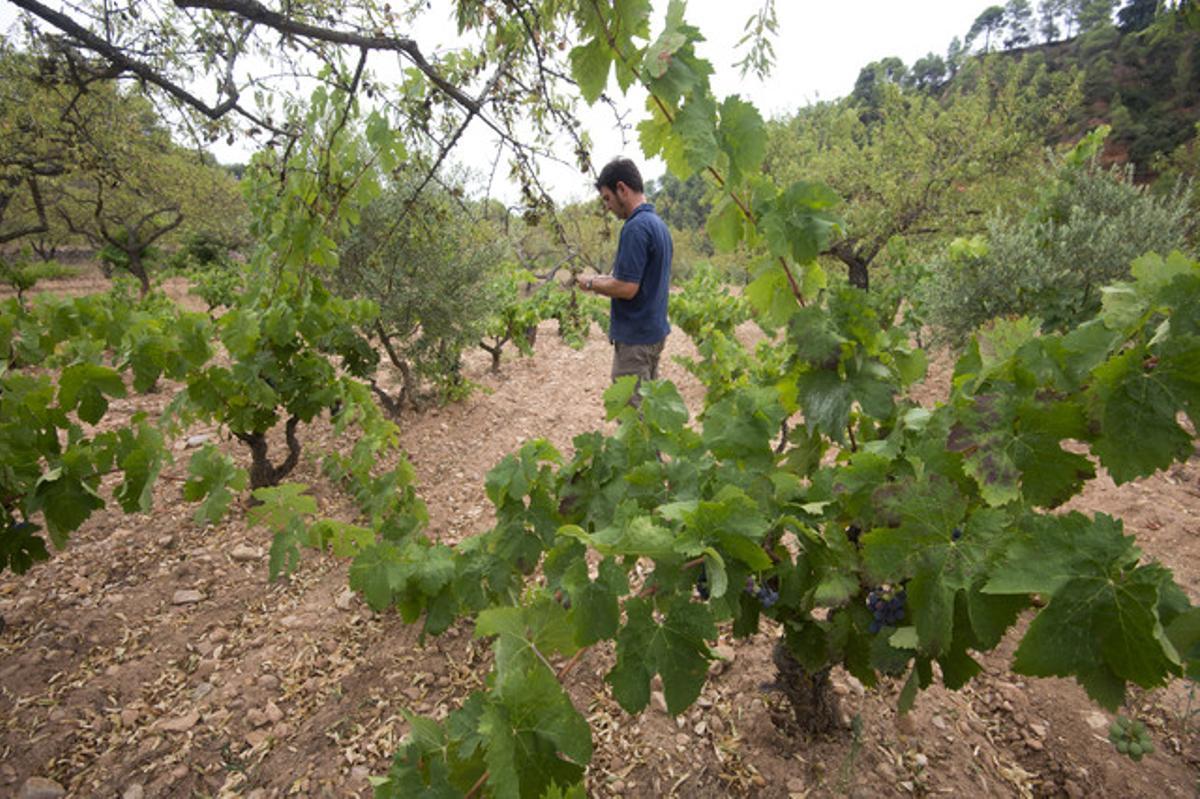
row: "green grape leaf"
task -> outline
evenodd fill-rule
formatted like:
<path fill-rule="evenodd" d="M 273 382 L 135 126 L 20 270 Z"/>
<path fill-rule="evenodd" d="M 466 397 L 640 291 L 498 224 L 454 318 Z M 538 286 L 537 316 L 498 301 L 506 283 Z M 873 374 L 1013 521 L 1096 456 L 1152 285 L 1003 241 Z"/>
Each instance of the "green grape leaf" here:
<path fill-rule="evenodd" d="M 666 380 L 642 382 L 640 390 L 643 400 L 640 410 L 643 418 L 646 423 L 664 433 L 671 434 L 678 434 L 690 418 L 687 407 L 675 384 Z"/>
<path fill-rule="evenodd" d="M 786 325 L 792 317 L 801 309 L 792 291 L 791 286 L 783 267 L 776 264 L 765 270 L 745 288 L 744 294 L 764 326 L 770 328 Z"/>
<path fill-rule="evenodd" d="M 1022 532 L 1008 546 L 1001 562 L 994 567 L 992 574 L 983 591 L 992 594 L 1054 594 L 1066 583 L 1078 577 L 1087 575 L 1105 578 L 1135 564 L 1139 555 L 1132 538 L 1124 536 L 1121 521 L 1101 513 L 1090 519 L 1081 513 L 1073 512 L 1062 516 L 1039 515 L 1026 518 Z"/>
<path fill-rule="evenodd" d="M 126 397 L 126 388 L 119 372 L 113 368 L 91 363 L 79 363 L 63 368 L 59 380 L 59 393 L 58 402 L 64 411 L 70 411 L 78 408 L 79 419 L 89 424 L 96 424 L 106 413 L 108 406 L 107 397 Z"/>
<path fill-rule="evenodd" d="M 588 105 L 593 105 L 603 92 L 607 83 L 609 70 L 613 60 L 612 52 L 607 42 L 598 37 L 585 44 L 572 49 L 569 55 L 572 75 L 579 87 L 581 95 Z"/>
<path fill-rule="evenodd" d="M 1179 672 L 1179 660 L 1158 619 L 1156 610 L 1165 570 L 1154 567 L 1140 567 L 1112 579 L 1100 576 L 1080 576 L 1062 584 L 1049 603 L 1034 619 L 1017 649 L 1013 664 L 1014 672 L 1035 676 L 1074 676 L 1093 700 L 1114 712 L 1124 700 L 1124 682 L 1129 681 L 1148 689 L 1162 685 Z"/>
<path fill-rule="evenodd" d="M 1148 354 L 1144 348 L 1129 349 L 1094 370 L 1094 395 L 1100 407 L 1101 434 L 1092 448 L 1118 485 L 1148 475 L 1191 456 L 1194 447 L 1191 435 L 1178 424 L 1176 416 L 1182 409 L 1200 409 L 1200 370 L 1200 347 L 1186 340 L 1177 340 L 1155 368 L 1146 368 Z"/>
<path fill-rule="evenodd" d="M 43 538 L 37 534 L 38 526 L 28 522 L 19 522 L 0 527 L 0 572 L 6 568 L 19 575 L 25 573 L 36 562 L 48 560 L 49 554 Z"/>
<path fill-rule="evenodd" d="M 577 646 L 584 647 L 614 637 L 619 629 L 620 613 L 618 598 L 628 592 L 629 588 L 626 575 L 613 559 L 607 558 L 600 563 L 597 580 L 589 580 L 587 562 L 579 559 L 564 573 L 562 582 L 571 600 L 570 619 L 575 631 L 574 641 Z"/>
<path fill-rule="evenodd" d="M 618 701 L 627 712 L 637 713 L 648 704 L 650 696 L 650 681 L 656 673 L 661 675 L 668 710 L 673 716 L 686 709 L 698 696 L 706 678 L 710 653 L 706 641 L 716 637 L 716 628 L 707 605 L 678 598 L 664 613 L 661 625 L 656 621 L 652 602 L 640 599 L 629 600 L 625 606 L 627 622 L 617 635 L 617 663 L 606 677 Z"/>
<path fill-rule="evenodd" d="M 525 671 L 554 654 L 568 656 L 576 652 L 575 631 L 568 619 L 567 612 L 561 605 L 546 597 L 541 597 L 529 607 L 501 607 L 484 609 L 476 618 L 475 637 L 499 636 L 495 647 L 497 670 L 501 673 L 497 685 L 503 686 L 503 674 Z"/>
<path fill-rule="evenodd" d="M 156 429 L 141 422 L 133 432 L 127 429 L 119 431 L 120 451 L 117 458 L 117 465 L 123 472 L 124 478 L 114 491 L 114 496 L 124 511 L 128 513 L 148 510 L 152 503 L 154 483 L 163 465 L 164 451 L 162 434 Z"/>
<path fill-rule="evenodd" d="M 306 529 L 306 543 L 310 548 L 324 550 L 330 547 L 335 558 L 352 558 L 375 542 L 375 533 L 370 529 L 332 519 L 320 519 Z M 450 564 L 450 575 L 453 576 L 453 564 Z"/>
<path fill-rule="evenodd" d="M 668 168 L 682 180 L 715 163 L 718 151 L 718 144 L 716 130 L 716 105 L 710 97 L 693 93 L 677 113 L 672 126 L 672 133 L 680 142 L 679 150 L 668 148 L 665 154 Z"/>
<path fill-rule="evenodd" d="M 610 387 L 604 391 L 603 397 L 607 419 L 611 421 L 629 406 L 629 402 L 638 386 L 638 377 L 631 375 L 621 377 L 614 381 Z"/>
<path fill-rule="evenodd" d="M 311 488 L 305 484 L 288 482 L 273 487 L 256 489 L 252 495 L 261 503 L 248 510 L 247 519 L 250 526 L 264 526 L 274 531 L 280 531 L 288 528 L 295 522 L 302 523 L 305 516 L 317 514 L 318 510 L 317 500 L 306 492 Z"/>
<path fill-rule="evenodd" d="M 105 503 L 93 488 L 73 474 L 65 473 L 60 467 L 44 473 L 36 484 L 31 511 L 41 510 L 45 519 L 47 529 L 56 548 L 62 549 L 66 544 L 69 533 L 79 528 L 93 512 L 104 507 Z"/>
<path fill-rule="evenodd" d="M 583 765 L 590 760 L 592 750 L 589 724 L 575 709 L 552 673 L 542 667 L 509 682 L 509 687 L 497 703 L 486 706 L 481 715 L 478 729 L 485 749 L 484 759 L 489 770 L 488 785 L 496 797 L 539 796 L 553 784 L 575 784 L 583 778 Z"/>
<path fill-rule="evenodd" d="M 1046 403 L 1029 400 L 1011 400 L 998 393 L 977 394 L 970 406 L 962 410 L 959 421 L 952 426 L 946 445 L 948 451 L 964 453 L 964 470 L 977 482 L 985 502 L 996 507 L 1024 496 L 1032 505 L 1054 507 L 1074 496 L 1095 472 L 1087 457 L 1061 449 L 1061 440 L 1085 437 L 1088 431 L 1082 406 L 1066 401 Z"/>
<path fill-rule="evenodd" d="M 732 252 L 745 237 L 746 220 L 745 215 L 740 207 L 730 197 L 726 196 L 713 208 L 706 221 L 706 230 L 709 236 L 718 252 Z"/>
<path fill-rule="evenodd" d="M 811 262 L 827 249 L 831 238 L 840 225 L 840 221 L 831 212 L 840 200 L 834 192 L 822 184 L 807 182 L 798 182 L 783 192 L 759 214 L 759 227 L 774 255 L 790 259 L 799 264 Z"/>
<path fill-rule="evenodd" d="M 234 493 L 245 489 L 249 482 L 247 472 L 237 467 L 229 456 L 222 454 L 216 447 L 210 445 L 202 448 L 193 455 L 189 463 L 189 476 L 182 489 L 185 500 L 193 502 L 204 500 L 193 517 L 198 524 L 215 524 L 223 517 L 234 497 Z"/>
<path fill-rule="evenodd" d="M 1063 516 L 1036 516 L 1027 520 L 1021 535 L 1009 546 L 983 591 L 996 594 L 1039 593 L 1050 596 L 1049 603 L 1033 622 L 1017 651 L 1014 669 L 1035 676 L 1075 676 L 1095 701 L 1113 709 L 1123 698 L 1125 680 L 1150 688 L 1178 672 L 1178 657 L 1164 633 L 1158 614 L 1161 596 L 1170 589 L 1170 574 L 1158 566 L 1135 566 L 1140 555 L 1131 538 L 1123 536 L 1121 522 L 1099 513 L 1093 520 L 1076 512 Z"/>
<path fill-rule="evenodd" d="M 352 561 L 349 571 L 349 584 L 351 589 L 361 594 L 369 606 L 376 612 L 382 612 L 391 605 L 394 592 L 403 588 L 406 577 L 400 550 L 393 544 L 386 542 L 378 542 L 365 548 Z"/>
<path fill-rule="evenodd" d="M 736 94 L 726 98 L 720 108 L 720 124 L 718 134 L 721 150 L 728 155 L 730 163 L 730 178 L 733 183 L 740 183 L 744 176 L 758 172 L 766 153 L 767 137 L 763 119 L 754 105 L 742 100 Z"/>

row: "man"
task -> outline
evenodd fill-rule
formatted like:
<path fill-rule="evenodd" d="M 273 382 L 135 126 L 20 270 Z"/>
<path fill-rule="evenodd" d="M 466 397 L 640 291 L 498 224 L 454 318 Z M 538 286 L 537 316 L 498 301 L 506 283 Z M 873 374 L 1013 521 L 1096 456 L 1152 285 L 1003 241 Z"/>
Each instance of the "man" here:
<path fill-rule="evenodd" d="M 673 247 L 668 228 L 645 198 L 643 181 L 635 164 L 628 159 L 618 158 L 607 164 L 602 170 L 595 184 L 607 209 L 623 222 L 612 274 L 583 278 L 580 282 L 581 288 L 611 298 L 609 335 L 614 347 L 612 379 L 634 374 L 640 381 L 657 379 L 659 361 L 669 329 L 667 314 Z M 636 392 L 631 403 L 638 405 L 641 398 Z"/>

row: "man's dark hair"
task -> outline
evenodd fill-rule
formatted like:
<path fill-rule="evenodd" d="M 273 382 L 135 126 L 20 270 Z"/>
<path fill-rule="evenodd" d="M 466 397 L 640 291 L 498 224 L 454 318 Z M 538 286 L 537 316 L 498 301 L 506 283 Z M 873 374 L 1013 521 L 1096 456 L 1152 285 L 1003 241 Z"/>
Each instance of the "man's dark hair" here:
<path fill-rule="evenodd" d="M 596 189 L 607 188 L 611 191 L 616 192 L 618 182 L 623 183 L 636 193 L 644 193 L 644 187 L 643 180 L 638 169 L 632 160 L 625 158 L 616 158 L 603 167 L 595 183 Z"/>

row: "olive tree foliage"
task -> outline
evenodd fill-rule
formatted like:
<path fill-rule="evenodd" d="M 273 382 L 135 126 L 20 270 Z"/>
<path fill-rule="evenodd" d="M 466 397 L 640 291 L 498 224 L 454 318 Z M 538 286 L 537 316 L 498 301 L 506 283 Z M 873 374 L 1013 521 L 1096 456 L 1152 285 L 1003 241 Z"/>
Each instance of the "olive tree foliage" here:
<path fill-rule="evenodd" d="M 168 235 L 179 230 L 232 242 L 244 237 L 245 209 L 234 179 L 208 156 L 177 146 L 153 107 L 134 87 L 121 87 L 111 81 L 83 79 L 76 66 L 55 47 L 21 53 L 6 45 L 0 59 L 5 80 L 0 107 L 0 124 L 6 132 L 0 151 L 4 172 L 0 194 L 0 225 L 3 241 L 27 241 L 46 251 L 70 239 L 100 249 L 105 263 L 125 269 L 140 281 L 144 295 L 150 287 L 146 261 Z"/>
<path fill-rule="evenodd" d="M 1067 155 L 1048 165 L 1039 186 L 1036 203 L 1023 214 L 997 214 L 990 217 L 984 234 L 954 241 L 936 261 L 923 291 L 928 320 L 952 343 L 962 342 L 970 331 L 996 317 L 1025 316 L 1040 319 L 1046 331 L 1064 331 L 1094 316 L 1101 307 L 1102 287 L 1128 278 L 1130 267 L 1145 252 L 1188 251 L 1189 202 L 1190 187 L 1183 183 L 1158 197 L 1132 181 L 1132 169 L 1103 169 L 1095 159 L 1108 128 L 1102 128 L 1088 136 Z"/>
<path fill-rule="evenodd" d="M 845 265 L 850 283 L 868 289 L 872 268 L 891 240 L 900 237 L 918 240 L 932 236 L 949 237 L 977 227 L 985 214 L 998 204 L 1013 200 L 1040 160 L 1042 133 L 1071 107 L 1076 90 L 1070 79 L 1038 71 L 1028 74 L 1022 66 L 990 59 L 965 66 L 954 93 L 939 99 L 920 92 L 906 92 L 893 83 L 875 85 L 876 102 L 865 114 L 863 102 L 854 100 L 818 104 L 770 124 L 766 169 L 783 181 L 804 176 L 826 183 L 844 198 L 845 232 L 835 239 L 827 253 Z"/>
<path fill-rule="evenodd" d="M 359 224 L 342 245 L 335 283 L 341 294 L 369 299 L 379 304 L 380 312 L 370 333 L 379 341 L 399 376 L 399 388 L 392 394 L 372 380 L 378 398 L 392 412 L 422 405 L 422 386 L 431 382 L 439 398 L 456 397 L 466 386 L 461 376 L 462 352 L 479 344 L 493 301 L 491 288 L 509 248 L 493 223 L 479 218 L 452 191 L 437 185 L 413 200 L 411 181 L 398 180 L 364 210 Z"/>

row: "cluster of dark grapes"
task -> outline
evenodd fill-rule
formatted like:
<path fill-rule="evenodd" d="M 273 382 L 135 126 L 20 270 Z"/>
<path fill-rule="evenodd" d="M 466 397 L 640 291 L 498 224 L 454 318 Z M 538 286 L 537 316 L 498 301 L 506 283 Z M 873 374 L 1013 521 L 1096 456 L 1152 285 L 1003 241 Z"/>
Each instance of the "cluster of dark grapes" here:
<path fill-rule="evenodd" d="M 952 541 L 959 541 L 963 534 L 963 530 L 961 526 L 956 526 L 952 531 Z"/>
<path fill-rule="evenodd" d="M 1133 761 L 1140 761 L 1144 755 L 1153 754 L 1154 748 L 1144 723 L 1139 720 L 1133 720 L 1119 715 L 1109 728 L 1109 738 L 1119 753 L 1128 755 Z"/>
<path fill-rule="evenodd" d="M 901 588 L 894 592 L 884 587 L 880 587 L 869 592 L 867 599 L 867 607 L 873 613 L 873 618 L 868 627 L 869 632 L 873 634 L 885 627 L 894 627 L 904 619 L 906 594 L 905 589 Z"/>
<path fill-rule="evenodd" d="M 763 608 L 770 608 L 778 602 L 779 596 L 778 592 L 768 585 L 756 586 L 755 582 L 753 578 L 748 578 L 746 584 L 745 589 L 746 593 L 751 595 L 758 599 Z"/>

